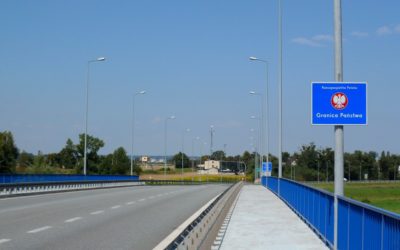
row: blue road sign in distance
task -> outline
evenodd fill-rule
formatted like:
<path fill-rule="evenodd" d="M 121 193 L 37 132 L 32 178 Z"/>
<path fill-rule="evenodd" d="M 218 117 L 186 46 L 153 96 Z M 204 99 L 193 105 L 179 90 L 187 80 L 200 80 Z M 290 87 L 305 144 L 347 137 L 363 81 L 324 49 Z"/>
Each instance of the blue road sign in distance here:
<path fill-rule="evenodd" d="M 262 165 L 262 171 L 265 172 L 271 172 L 272 170 L 272 162 L 263 162 Z"/>
<path fill-rule="evenodd" d="M 264 162 L 262 164 L 262 171 L 265 172 L 267 171 L 267 164 L 268 163 Z"/>
<path fill-rule="evenodd" d="M 311 121 L 313 125 L 367 125 L 367 84 L 364 82 L 357 83 L 343 82 L 312 82 L 312 94 Z"/>

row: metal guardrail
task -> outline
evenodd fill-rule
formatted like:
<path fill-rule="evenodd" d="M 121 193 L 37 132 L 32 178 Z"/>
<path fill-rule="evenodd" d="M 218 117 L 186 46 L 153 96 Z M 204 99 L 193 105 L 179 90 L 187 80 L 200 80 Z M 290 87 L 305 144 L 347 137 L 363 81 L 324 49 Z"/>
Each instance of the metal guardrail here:
<path fill-rule="evenodd" d="M 21 195 L 25 195 L 41 193 L 56 192 L 62 192 L 78 190 L 87 189 L 104 188 L 117 187 L 139 185 L 143 185 L 144 183 L 140 181 L 79 181 L 81 182 L 73 181 L 67 181 L 65 182 L 45 182 L 41 183 L 37 182 L 31 183 L 16 183 L 0 184 L 0 197 L 5 197 Z"/>
<path fill-rule="evenodd" d="M 147 185 L 195 185 L 206 184 L 206 182 L 173 180 L 139 180 L 139 176 L 93 176 L 89 175 L 84 178 L 87 180 L 75 180 L 79 177 L 80 179 L 83 175 L 73 175 L 70 180 L 68 175 L 42 175 L 36 176 L 32 175 L 14 176 L 13 177 L 16 182 L 8 182 L 13 178 L 8 178 L 6 183 L 0 183 L 0 197 L 6 197 L 20 195 L 25 195 L 41 193 L 56 192 L 62 192 L 86 189 L 104 188 L 128 186 Z M 102 177 L 106 177 L 103 179 L 99 179 Z"/>
<path fill-rule="evenodd" d="M 65 174 L 0 174 L 0 184 L 17 183 L 32 183 L 55 182 L 65 182 L 94 181 L 135 181 L 139 180 L 139 176 L 117 175 L 95 175 Z"/>
<path fill-rule="evenodd" d="M 338 220 L 338 249 L 391 249 L 395 250 L 400 249 L 400 215 L 360 202 L 344 197 L 338 196 L 339 203 Z M 334 198 L 333 194 L 328 192 L 286 179 L 279 179 L 272 177 L 263 177 L 262 184 L 267 187 L 279 197 L 313 229 L 326 243 L 329 247 L 333 248 L 333 223 L 334 213 L 333 208 Z M 278 181 L 280 188 L 280 197 L 278 193 Z"/>
<path fill-rule="evenodd" d="M 232 185 L 221 194 L 195 219 L 174 239 L 170 243 L 165 249 L 168 250 L 178 249 L 179 250 L 187 250 L 198 249 L 201 245 L 206 236 L 213 226 L 218 217 L 221 212 L 226 201 L 236 188 L 240 187 L 243 184 L 240 182 L 235 185 Z"/>

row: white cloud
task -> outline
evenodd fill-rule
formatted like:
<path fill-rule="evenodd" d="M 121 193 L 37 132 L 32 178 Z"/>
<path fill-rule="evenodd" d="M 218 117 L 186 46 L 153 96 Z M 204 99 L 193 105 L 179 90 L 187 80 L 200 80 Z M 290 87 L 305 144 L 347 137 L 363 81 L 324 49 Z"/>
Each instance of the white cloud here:
<path fill-rule="evenodd" d="M 393 33 L 392 29 L 389 27 L 385 25 L 386 26 L 383 26 L 377 29 L 376 33 L 381 36 L 384 35 L 388 35 Z"/>
<path fill-rule="evenodd" d="M 319 43 L 310 39 L 302 37 L 300 37 L 292 39 L 292 42 L 302 45 L 305 45 L 313 47 L 322 47 L 322 44 Z"/>
<path fill-rule="evenodd" d="M 303 37 L 299 37 L 292 39 L 292 42 L 302 45 L 304 45 L 314 47 L 321 47 L 325 46 L 325 43 L 328 42 L 332 42 L 333 40 L 333 39 L 332 35 L 322 34 L 318 34 L 320 35 L 316 35 L 310 38 Z"/>
<path fill-rule="evenodd" d="M 358 31 L 355 31 L 351 32 L 351 35 L 355 37 L 361 38 L 368 37 L 369 35 L 369 33 L 365 32 Z"/>
<path fill-rule="evenodd" d="M 331 35 L 319 34 L 321 35 L 316 35 L 313 37 L 312 38 L 313 41 L 333 41 L 333 36 Z"/>
<path fill-rule="evenodd" d="M 394 32 L 396 33 L 400 33 L 400 25 L 399 23 L 396 27 L 395 25 Z"/>

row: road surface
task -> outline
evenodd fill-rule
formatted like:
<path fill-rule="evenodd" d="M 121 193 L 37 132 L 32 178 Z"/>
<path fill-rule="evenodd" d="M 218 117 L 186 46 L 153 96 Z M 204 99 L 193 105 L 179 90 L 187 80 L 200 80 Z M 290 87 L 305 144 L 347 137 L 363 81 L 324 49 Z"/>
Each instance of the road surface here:
<path fill-rule="evenodd" d="M 42 249 L 69 249 L 73 250 L 86 249 L 137 249 L 142 250 L 151 249 L 202 206 L 214 197 L 224 191 L 229 185 L 214 185 L 184 186 L 142 186 L 51 194 L 0 199 L 0 249 Z"/>

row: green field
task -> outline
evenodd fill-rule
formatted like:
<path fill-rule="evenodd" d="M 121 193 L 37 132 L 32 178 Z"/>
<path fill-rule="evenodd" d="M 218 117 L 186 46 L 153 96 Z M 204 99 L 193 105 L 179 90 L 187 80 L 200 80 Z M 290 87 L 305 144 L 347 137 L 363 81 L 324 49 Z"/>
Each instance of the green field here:
<path fill-rule="evenodd" d="M 368 204 L 388 210 L 396 213 L 400 213 L 400 182 L 394 183 L 385 183 L 345 183 L 345 196 Z M 333 183 L 315 183 L 311 185 L 328 191 L 333 192 Z"/>

